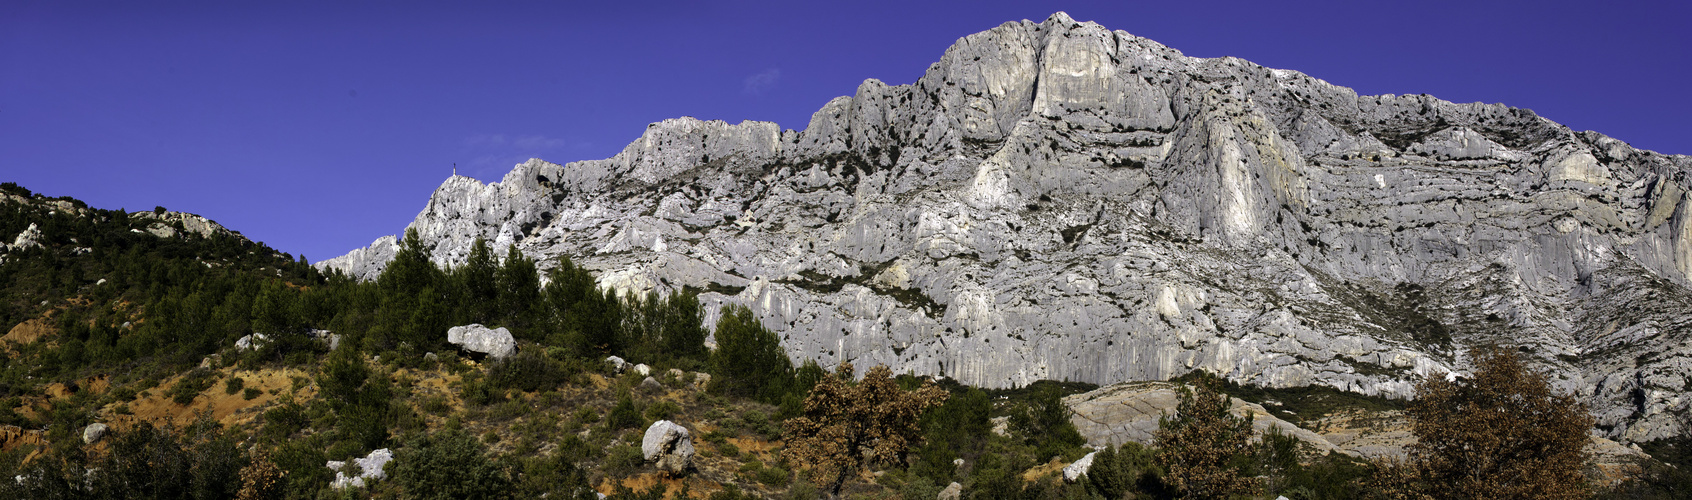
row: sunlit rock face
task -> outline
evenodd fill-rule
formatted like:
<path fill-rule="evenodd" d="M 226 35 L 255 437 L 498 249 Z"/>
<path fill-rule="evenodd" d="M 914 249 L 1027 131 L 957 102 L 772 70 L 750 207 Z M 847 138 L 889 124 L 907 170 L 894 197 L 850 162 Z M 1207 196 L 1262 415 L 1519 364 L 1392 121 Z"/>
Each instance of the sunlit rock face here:
<path fill-rule="evenodd" d="M 1365 96 L 1294 71 L 1269 69 L 1236 58 L 1194 59 L 1152 41 L 1059 14 L 1041 22 L 1013 22 L 960 39 L 913 84 L 892 86 L 871 79 L 821 108 L 802 132 L 756 122 L 731 124 L 682 118 L 656 123 L 614 158 L 561 165 L 531 159 L 491 185 L 458 176 L 444 182 L 412 224 L 441 265 L 461 264 L 477 237 L 518 248 L 547 267 L 563 254 L 598 271 L 602 285 L 632 291 L 698 288 L 706 305 L 745 303 L 779 334 L 794 358 L 951 377 L 972 385 L 1003 388 L 1048 378 L 1102 383 L 1160 379 L 1202 368 L 1238 382 L 1271 386 L 1324 385 L 1367 394 L 1409 396 L 1419 376 L 1468 368 L 1470 347 L 1496 345 L 1528 353 L 1562 388 L 1586 395 L 1606 435 L 1634 442 L 1684 432 L 1692 313 L 1692 226 L 1688 219 L 1690 158 L 1643 151 L 1595 132 L 1576 132 L 1524 110 L 1497 104 L 1455 104 L 1427 96 Z M 319 265 L 372 279 L 394 252 L 392 238 Z"/>

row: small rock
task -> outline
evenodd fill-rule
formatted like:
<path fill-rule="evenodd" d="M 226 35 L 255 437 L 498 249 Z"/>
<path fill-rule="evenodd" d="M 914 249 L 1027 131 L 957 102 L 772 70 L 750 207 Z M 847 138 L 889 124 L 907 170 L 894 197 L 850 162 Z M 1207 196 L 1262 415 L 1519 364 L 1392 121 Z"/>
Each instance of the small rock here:
<path fill-rule="evenodd" d="M 610 364 L 612 368 L 612 372 L 615 374 L 619 374 L 626 368 L 628 363 L 622 358 L 615 356 L 610 356 L 606 358 L 606 362 Z"/>
<path fill-rule="evenodd" d="M 667 371 L 668 374 L 673 377 L 678 378 L 682 377 L 685 373 L 683 370 L 672 368 Z"/>
<path fill-rule="evenodd" d="M 956 482 L 951 482 L 948 486 L 941 491 L 937 496 L 937 500 L 959 500 L 961 496 L 962 485 Z"/>
<path fill-rule="evenodd" d="M 85 444 L 92 444 L 97 442 L 103 438 L 107 433 L 109 429 L 107 425 L 102 423 L 93 423 L 85 427 L 82 437 Z"/>
<path fill-rule="evenodd" d="M 962 467 L 965 463 L 964 459 L 961 458 L 957 458 L 953 460 L 953 465 L 956 467 Z"/>
<path fill-rule="evenodd" d="M 695 450 L 688 430 L 680 425 L 668 420 L 660 420 L 650 425 L 644 436 L 642 444 L 643 457 L 650 462 L 654 462 L 659 469 L 673 474 L 684 471 L 692 466 L 692 460 Z"/>
<path fill-rule="evenodd" d="M 430 352 L 426 352 L 423 358 L 428 361 L 434 362 L 435 361 L 439 361 L 439 357 L 436 353 Z"/>
<path fill-rule="evenodd" d="M 369 481 L 379 480 L 385 478 L 384 466 L 393 459 L 393 455 L 388 448 L 374 450 L 364 458 L 354 458 L 361 471 L 358 475 L 350 477 L 343 474 L 342 470 L 347 464 L 342 461 L 327 461 L 325 466 L 336 471 L 336 476 L 331 485 L 333 489 L 343 489 L 347 487 L 362 487 Z"/>
<path fill-rule="evenodd" d="M 516 344 L 514 338 L 506 328 L 489 329 L 479 324 L 472 324 L 448 329 L 448 342 L 459 346 L 465 350 L 474 353 L 483 354 L 493 359 L 502 359 L 510 356 L 516 352 Z"/>
<path fill-rule="evenodd" d="M 633 368 L 634 371 L 642 376 L 649 376 L 651 373 L 651 367 L 645 364 L 636 364 Z"/>
<path fill-rule="evenodd" d="M 640 383 L 639 388 L 644 391 L 653 392 L 662 392 L 664 388 L 662 384 L 652 377 L 648 376 Z"/>
<path fill-rule="evenodd" d="M 1086 475 L 1097 452 L 1093 452 L 1086 455 L 1063 469 L 1063 475 L 1065 482 L 1074 483 L 1078 481 Z"/>
<path fill-rule="evenodd" d="M 703 372 L 694 372 L 694 383 L 695 387 L 702 390 L 708 387 L 711 380 L 711 375 Z"/>

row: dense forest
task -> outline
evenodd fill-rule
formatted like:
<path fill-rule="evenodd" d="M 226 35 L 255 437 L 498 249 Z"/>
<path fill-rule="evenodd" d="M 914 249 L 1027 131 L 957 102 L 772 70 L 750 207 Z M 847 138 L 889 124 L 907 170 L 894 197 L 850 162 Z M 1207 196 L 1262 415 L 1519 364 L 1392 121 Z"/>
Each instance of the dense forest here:
<path fill-rule="evenodd" d="M 40 234 L 0 260 L 0 325 L 21 325 L 1 343 L 8 361 L 0 368 L 0 424 L 41 433 L 40 443 L 10 445 L 0 458 L 0 494 L 13 498 L 585 498 L 740 497 L 981 498 L 1419 498 L 1444 484 L 1407 466 L 1366 462 L 1335 453 L 1318 455 L 1290 437 L 1272 433 L 1252 440 L 1249 423 L 1227 413 L 1221 393 L 1295 399 L 1299 394 L 1233 386 L 1200 373 L 1188 376 L 1180 413 L 1164 420 L 1155 443 L 1088 449 L 1060 398 L 1092 386 L 1044 381 L 1018 390 L 990 391 L 872 369 L 860 381 L 849 366 L 834 371 L 788 358 L 778 337 L 744 307 L 729 307 L 709 326 L 694 289 L 671 294 L 625 295 L 598 287 L 593 273 L 563 257 L 543 275 L 530 257 L 478 241 L 463 266 L 439 269 L 414 234 L 408 233 L 394 259 L 375 281 L 359 282 L 226 231 L 196 232 L 160 208 L 147 215 L 97 209 L 70 198 L 47 198 L 9 182 L 1 187 L 0 235 Z M 1688 491 L 1683 444 L 1660 443 L 1635 480 L 1594 493 L 1624 498 L 1668 498 Z M 642 457 L 642 431 L 661 419 L 691 427 L 701 458 L 680 473 L 657 470 Z M 511 358 L 487 359 L 447 343 L 447 329 L 472 323 L 508 329 L 519 347 Z M 395 450 L 383 479 L 338 489 L 327 461 L 358 458 L 380 449 Z M 1081 480 L 1064 481 L 1060 469 L 1088 455 L 1093 466 Z M 113 422 L 109 438 L 89 438 L 90 423 Z M 642 364 L 646 374 L 607 361 L 611 356 Z M 1461 398 L 1461 388 L 1428 386 Z"/>

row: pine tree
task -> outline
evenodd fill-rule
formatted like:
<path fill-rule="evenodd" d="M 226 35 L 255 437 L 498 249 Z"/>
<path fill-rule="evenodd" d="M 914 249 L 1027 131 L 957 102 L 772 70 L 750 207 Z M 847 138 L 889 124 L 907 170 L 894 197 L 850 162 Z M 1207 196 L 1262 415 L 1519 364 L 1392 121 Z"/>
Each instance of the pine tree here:
<path fill-rule="evenodd" d="M 494 321 L 500 298 L 496 277 L 499 267 L 486 241 L 480 237 L 474 241 L 465 265 L 457 271 L 464 295 L 465 323 L 490 323 Z"/>
<path fill-rule="evenodd" d="M 509 247 L 505 261 L 498 271 L 496 278 L 498 290 L 497 294 L 499 306 L 499 323 L 513 330 L 518 337 L 534 340 L 531 327 L 535 308 L 539 303 L 541 294 L 537 270 L 533 261 L 525 256 L 514 246 Z"/>
<path fill-rule="evenodd" d="M 793 370 L 790 359 L 784 351 L 776 334 L 764 327 L 747 307 L 739 305 L 726 305 L 722 310 L 715 333 L 718 346 L 711 359 L 713 378 L 710 390 L 716 393 L 749 398 L 777 405 L 790 384 Z"/>

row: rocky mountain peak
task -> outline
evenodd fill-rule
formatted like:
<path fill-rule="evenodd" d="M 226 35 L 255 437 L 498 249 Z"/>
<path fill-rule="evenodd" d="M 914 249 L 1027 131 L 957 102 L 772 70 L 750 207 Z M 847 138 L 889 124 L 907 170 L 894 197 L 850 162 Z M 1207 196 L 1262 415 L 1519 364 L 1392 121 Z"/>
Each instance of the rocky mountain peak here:
<path fill-rule="evenodd" d="M 441 185 L 412 225 L 443 266 L 461 263 L 475 237 L 514 246 L 547 266 L 563 254 L 599 272 L 601 285 L 632 291 L 698 289 L 706 306 L 745 303 L 778 333 L 795 358 L 952 377 L 973 385 L 1004 388 L 1049 378 L 1104 383 L 1164 379 L 1193 370 L 1209 370 L 1236 382 L 1281 387 L 1317 384 L 1354 392 L 1404 397 L 1420 376 L 1467 367 L 1468 348 L 1499 345 L 1520 349 L 1592 403 L 1605 433 L 1630 442 L 1682 432 L 1689 404 L 1681 395 L 1692 332 L 1692 228 L 1687 201 L 1692 158 L 1646 152 L 1593 132 L 1576 132 L 1524 110 L 1499 104 L 1453 103 L 1425 95 L 1364 95 L 1294 71 L 1270 69 L 1236 58 L 1192 58 L 1152 41 L 1057 14 L 1040 23 L 1017 21 L 961 38 L 915 83 L 891 86 L 872 79 L 820 107 L 803 131 L 782 131 L 772 123 L 665 119 L 612 158 L 559 165 L 531 159 L 494 184 L 456 177 Z M 393 252 L 389 237 L 321 265 L 372 279 Z"/>

